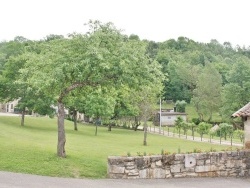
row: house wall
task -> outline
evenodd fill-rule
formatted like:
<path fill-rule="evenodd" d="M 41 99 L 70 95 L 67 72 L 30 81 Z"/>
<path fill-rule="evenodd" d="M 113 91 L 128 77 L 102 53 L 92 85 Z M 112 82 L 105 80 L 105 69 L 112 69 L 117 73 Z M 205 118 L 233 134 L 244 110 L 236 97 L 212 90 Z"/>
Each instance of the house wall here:
<path fill-rule="evenodd" d="M 170 178 L 193 177 L 250 177 L 250 150 L 246 150 L 244 151 L 216 152 L 206 153 L 181 154 L 165 155 L 146 156 L 128 157 L 108 157 L 108 178 L 125 179 L 163 179 Z"/>
<path fill-rule="evenodd" d="M 6 103 L 0 104 L 0 112 L 3 112 L 14 113 L 14 109 L 18 103 L 18 100 L 16 100 Z"/>
<path fill-rule="evenodd" d="M 176 121 L 177 117 L 182 117 L 185 122 L 186 120 L 186 115 L 162 115 L 161 118 L 161 124 L 167 126 L 173 126 L 175 123 L 175 119 Z"/>
<path fill-rule="evenodd" d="M 250 117 L 247 117 L 247 121 L 244 122 L 244 132 L 245 136 L 244 134 L 245 138 L 244 136 L 245 142 L 244 140 L 244 145 L 246 149 L 250 149 Z"/>

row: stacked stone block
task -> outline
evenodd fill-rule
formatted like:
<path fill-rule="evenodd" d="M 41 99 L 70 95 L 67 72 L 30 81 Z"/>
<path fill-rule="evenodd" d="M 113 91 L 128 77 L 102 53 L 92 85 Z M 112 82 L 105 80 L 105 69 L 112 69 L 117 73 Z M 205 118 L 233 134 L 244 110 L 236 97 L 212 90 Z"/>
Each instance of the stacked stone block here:
<path fill-rule="evenodd" d="M 145 156 L 127 157 L 108 157 L 108 177 L 111 178 L 134 179 L 161 179 L 170 178 L 193 177 L 250 177 L 250 150 L 244 150 L 240 151 L 215 152 L 207 153 L 180 154 L 164 155 Z"/>

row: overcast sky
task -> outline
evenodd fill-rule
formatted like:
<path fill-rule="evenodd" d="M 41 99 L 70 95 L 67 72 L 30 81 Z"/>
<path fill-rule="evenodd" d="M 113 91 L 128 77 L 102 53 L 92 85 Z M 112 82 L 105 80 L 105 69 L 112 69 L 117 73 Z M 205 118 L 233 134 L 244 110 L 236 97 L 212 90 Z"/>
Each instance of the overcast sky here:
<path fill-rule="evenodd" d="M 123 29 L 125 34 L 136 34 L 142 39 L 152 40 L 161 42 L 172 38 L 176 39 L 180 36 L 184 36 L 199 42 L 208 42 L 212 39 L 216 39 L 221 43 L 228 41 L 233 45 L 250 46 L 250 0 L 0 0 L 0 41 L 5 40 L 10 40 L 17 36 L 23 36 L 29 39 L 36 40 L 41 39 L 50 34 L 59 34 L 66 35 L 73 32 L 85 33 L 87 28 L 83 25 L 91 19 L 96 19 L 102 22 L 113 22 L 118 29 Z"/>

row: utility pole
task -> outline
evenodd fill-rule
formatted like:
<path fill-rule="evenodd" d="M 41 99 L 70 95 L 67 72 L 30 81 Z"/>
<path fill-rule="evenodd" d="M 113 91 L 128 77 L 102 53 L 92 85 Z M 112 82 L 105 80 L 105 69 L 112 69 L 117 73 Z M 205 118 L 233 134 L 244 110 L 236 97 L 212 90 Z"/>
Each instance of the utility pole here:
<path fill-rule="evenodd" d="M 161 104 L 161 97 L 160 99 L 160 112 L 159 125 L 159 133 L 161 133 L 161 123 L 162 125 L 161 118 L 161 114 L 162 110 L 161 107 L 162 109 Z"/>

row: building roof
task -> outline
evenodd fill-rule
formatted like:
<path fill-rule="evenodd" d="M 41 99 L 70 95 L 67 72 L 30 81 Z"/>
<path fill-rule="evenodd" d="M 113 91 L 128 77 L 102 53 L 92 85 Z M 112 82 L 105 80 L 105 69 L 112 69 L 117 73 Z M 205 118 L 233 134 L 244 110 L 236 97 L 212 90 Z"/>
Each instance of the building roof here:
<path fill-rule="evenodd" d="M 176 112 L 161 112 L 161 115 L 164 116 L 171 115 L 175 116 L 182 115 L 188 115 L 186 113 Z M 159 111 L 158 113 L 160 113 Z"/>
<path fill-rule="evenodd" d="M 233 112 L 232 117 L 250 117 L 250 102 L 243 107 L 234 113 Z"/>

